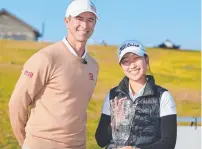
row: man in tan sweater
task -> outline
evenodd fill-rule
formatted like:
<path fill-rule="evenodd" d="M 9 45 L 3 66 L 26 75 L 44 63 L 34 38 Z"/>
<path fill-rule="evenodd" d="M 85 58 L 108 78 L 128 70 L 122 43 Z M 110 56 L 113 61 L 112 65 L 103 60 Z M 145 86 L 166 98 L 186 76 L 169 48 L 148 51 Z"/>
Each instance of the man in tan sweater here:
<path fill-rule="evenodd" d="M 11 125 L 15 135 L 20 145 L 24 149 L 86 149 L 86 121 L 87 117 L 86 110 L 96 84 L 98 72 L 98 64 L 87 52 L 86 43 L 93 32 L 98 17 L 96 11 L 95 5 L 90 0 L 74 0 L 69 5 L 66 11 L 65 23 L 68 31 L 67 36 L 61 41 L 44 48 L 35 53 L 25 64 L 23 68 L 22 73 L 15 87 L 9 103 L 9 109 Z M 29 106 L 31 110 L 29 114 L 28 110 Z"/>

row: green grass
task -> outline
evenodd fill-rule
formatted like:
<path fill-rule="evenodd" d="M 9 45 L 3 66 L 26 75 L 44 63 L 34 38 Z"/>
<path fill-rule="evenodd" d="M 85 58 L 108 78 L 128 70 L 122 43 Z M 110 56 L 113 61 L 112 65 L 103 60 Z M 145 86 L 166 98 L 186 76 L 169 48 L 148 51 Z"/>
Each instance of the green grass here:
<path fill-rule="evenodd" d="M 154 75 L 157 84 L 161 85 L 169 90 L 172 94 L 177 105 L 178 116 L 200 116 L 201 111 L 200 96 L 201 89 L 200 86 L 201 79 L 200 52 L 192 51 L 186 51 L 166 50 L 151 48 L 147 49 L 150 59 L 150 64 L 151 70 Z M 22 66 L 29 57 L 39 49 L 44 47 L 49 44 L 47 43 L 23 42 L 0 40 L 0 118 L 0 149 L 17 149 L 18 145 L 12 133 L 8 116 L 8 101 L 21 71 Z M 100 46 L 89 46 L 88 49 L 89 53 L 99 62 L 100 67 L 100 71 L 96 88 L 87 110 L 88 114 L 87 131 L 87 149 L 98 149 L 94 136 L 98 122 L 104 98 L 110 88 L 111 88 L 118 84 L 123 75 L 121 68 L 117 63 L 116 46 L 110 46 L 106 47 Z M 183 123 L 179 123 L 179 125 L 188 125 Z"/>

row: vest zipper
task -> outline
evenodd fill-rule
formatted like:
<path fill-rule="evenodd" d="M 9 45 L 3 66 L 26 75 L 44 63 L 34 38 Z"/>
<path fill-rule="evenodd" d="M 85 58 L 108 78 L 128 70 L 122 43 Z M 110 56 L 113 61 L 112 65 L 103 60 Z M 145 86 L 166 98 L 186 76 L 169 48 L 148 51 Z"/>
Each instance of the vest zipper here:
<path fill-rule="evenodd" d="M 128 144 L 128 141 L 131 135 L 131 131 L 134 117 L 135 117 L 135 114 L 137 103 L 138 105 L 137 98 L 136 101 L 134 105 L 134 107 L 133 118 L 131 119 L 130 126 L 130 134 L 127 141 L 126 141 Z"/>

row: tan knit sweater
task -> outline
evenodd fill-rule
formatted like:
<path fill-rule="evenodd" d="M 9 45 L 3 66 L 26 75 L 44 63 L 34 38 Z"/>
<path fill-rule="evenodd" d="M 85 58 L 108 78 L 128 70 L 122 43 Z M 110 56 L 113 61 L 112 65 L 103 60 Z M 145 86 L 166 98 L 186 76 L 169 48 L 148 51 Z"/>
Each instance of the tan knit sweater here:
<path fill-rule="evenodd" d="M 92 57 L 87 54 L 86 57 L 87 64 L 82 64 L 82 58 L 76 56 L 69 51 L 62 41 L 40 50 L 29 59 L 25 64 L 21 75 L 15 87 L 9 103 L 10 120 L 15 135 L 20 145 L 24 144 L 27 147 L 31 149 L 86 149 L 86 109 L 96 84 L 98 72 L 98 64 Z M 28 106 L 31 106 L 31 112 L 28 119 Z"/>

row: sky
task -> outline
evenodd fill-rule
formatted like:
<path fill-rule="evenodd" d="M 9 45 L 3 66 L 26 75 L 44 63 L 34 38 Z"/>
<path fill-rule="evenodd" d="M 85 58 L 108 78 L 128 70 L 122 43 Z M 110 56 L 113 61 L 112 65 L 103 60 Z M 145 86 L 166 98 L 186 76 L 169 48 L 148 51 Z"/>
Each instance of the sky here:
<path fill-rule="evenodd" d="M 110 45 L 120 45 L 123 41 L 131 39 L 137 40 L 144 44 L 147 47 L 152 47 L 157 45 L 168 39 L 177 45 L 181 45 L 181 49 L 201 50 L 201 5 L 200 0 L 92 0 L 96 6 L 99 17 L 93 34 L 89 40 L 89 44 L 99 43 L 103 40 Z M 0 0 L 0 9 L 4 8 L 41 32 L 43 21 L 45 26 L 44 36 L 39 40 L 54 42 L 61 40 L 67 33 L 64 22 L 64 18 L 66 9 L 71 0 L 34 0 L 30 1 L 24 0 Z"/>

